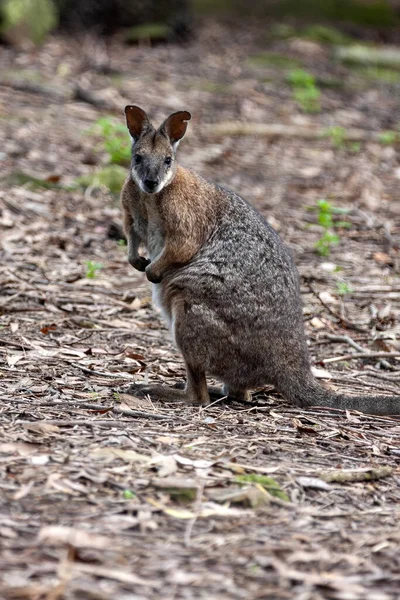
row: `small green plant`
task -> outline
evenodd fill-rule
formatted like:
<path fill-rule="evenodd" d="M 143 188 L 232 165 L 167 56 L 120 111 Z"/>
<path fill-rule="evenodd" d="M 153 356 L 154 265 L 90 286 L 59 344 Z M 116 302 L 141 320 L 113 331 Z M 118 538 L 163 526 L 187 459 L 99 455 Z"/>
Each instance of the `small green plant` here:
<path fill-rule="evenodd" d="M 273 496 L 277 497 L 283 500 L 288 502 L 289 498 L 287 494 L 281 488 L 277 482 L 272 478 L 267 476 L 255 474 L 246 474 L 244 475 L 236 475 L 235 480 L 241 485 L 252 484 L 256 484 L 260 485 L 268 492 Z"/>
<path fill-rule="evenodd" d="M 360 152 L 361 150 L 361 143 L 359 142 L 351 142 L 348 146 L 349 151 L 354 154 Z"/>
<path fill-rule="evenodd" d="M 271 39 L 286 40 L 296 36 L 297 32 L 295 28 L 289 24 L 283 23 L 279 23 L 272 26 L 269 30 L 267 34 L 267 38 L 268 42 Z"/>
<path fill-rule="evenodd" d="M 324 133 L 325 136 L 330 138 L 332 145 L 337 149 L 343 150 L 346 149 L 353 153 L 357 153 L 361 150 L 361 146 L 360 142 L 350 142 L 346 141 L 346 129 L 340 126 L 333 126 L 326 129 Z"/>
<path fill-rule="evenodd" d="M 128 165 L 131 158 L 131 144 L 127 130 L 124 124 L 111 117 L 101 117 L 90 130 L 89 132 L 102 138 L 101 148 L 108 154 L 109 160 L 111 163 L 121 165 Z"/>
<path fill-rule="evenodd" d="M 334 27 L 322 25 L 314 24 L 309 26 L 301 32 L 300 37 L 314 41 L 319 43 L 335 45 L 346 45 L 353 42 L 353 40 Z"/>
<path fill-rule="evenodd" d="M 326 130 L 326 136 L 329 137 L 334 147 L 340 149 L 344 148 L 345 144 L 346 135 L 346 131 L 343 127 L 339 126 L 332 126 Z"/>
<path fill-rule="evenodd" d="M 312 113 L 321 111 L 320 102 L 320 91 L 316 85 L 315 77 L 313 75 L 302 69 L 295 69 L 289 73 L 288 80 L 292 88 L 294 98 L 305 112 Z"/>
<path fill-rule="evenodd" d="M 351 222 L 340 220 L 334 221 L 334 214 L 348 214 L 348 209 L 333 207 L 330 202 L 324 199 L 319 199 L 316 206 L 310 209 L 317 212 L 317 218 L 318 224 L 324 228 L 324 232 L 318 241 L 316 242 L 314 247 L 320 256 L 329 256 L 332 246 L 337 245 L 340 241 L 340 236 L 335 232 L 335 228 L 347 228 L 351 227 Z"/>
<path fill-rule="evenodd" d="M 251 563 L 247 568 L 250 573 L 255 575 L 259 574 L 262 570 L 260 566 L 254 563 Z"/>
<path fill-rule="evenodd" d="M 126 240 L 124 239 L 119 239 L 117 243 L 118 243 L 118 246 L 122 248 L 126 248 L 127 244 Z"/>
<path fill-rule="evenodd" d="M 379 142 L 382 144 L 387 145 L 391 145 L 395 144 L 398 140 L 399 139 L 399 135 L 394 131 L 385 131 L 380 133 L 379 138 Z"/>
<path fill-rule="evenodd" d="M 264 68 L 278 68 L 283 70 L 288 69 L 296 69 L 297 67 L 301 67 L 301 63 L 299 60 L 279 54 L 274 52 L 266 51 L 248 57 L 247 62 L 251 65 L 255 67 Z"/>
<path fill-rule="evenodd" d="M 136 494 L 130 490 L 129 491 L 128 489 L 123 491 L 123 498 L 127 500 L 130 500 L 136 498 Z"/>
<path fill-rule="evenodd" d="M 328 201 L 324 199 L 317 200 L 317 208 L 316 206 L 317 213 L 317 217 L 318 223 L 326 229 L 333 229 L 333 207 Z"/>
<path fill-rule="evenodd" d="M 96 276 L 98 271 L 102 269 L 103 265 L 100 263 L 95 262 L 90 260 L 89 260 L 85 262 L 86 266 L 86 277 L 89 279 L 94 279 Z"/>
<path fill-rule="evenodd" d="M 336 283 L 336 290 L 338 295 L 343 296 L 353 292 L 354 291 L 351 285 L 345 282 L 341 281 Z"/>
<path fill-rule="evenodd" d="M 13 41 L 14 35 L 18 38 L 22 37 L 30 40 L 36 44 L 40 44 L 48 33 L 56 28 L 58 21 L 58 12 L 55 3 L 51 0 L 3 0 L 0 4 L 1 33 L 8 39 Z"/>
<path fill-rule="evenodd" d="M 127 173 L 125 168 L 119 165 L 111 164 L 92 173 L 83 175 L 76 180 L 76 183 L 86 188 L 92 186 L 96 188 L 106 188 L 113 194 L 117 196 L 120 192 L 123 184 L 126 178 Z"/>
<path fill-rule="evenodd" d="M 386 84 L 392 85 L 398 83 L 400 80 L 400 73 L 397 69 L 388 68 L 377 66 L 367 66 L 350 64 L 348 66 L 355 75 L 362 78 L 367 81 L 378 82 L 382 82 Z"/>
<path fill-rule="evenodd" d="M 333 246 L 338 244 L 340 241 L 340 237 L 334 233 L 329 231 L 325 231 L 318 241 L 316 242 L 314 246 L 318 254 L 325 257 L 329 255 Z"/>
<path fill-rule="evenodd" d="M 129 30 L 125 38 L 126 42 L 130 43 L 151 42 L 161 42 L 166 41 L 171 33 L 171 28 L 167 24 L 156 22 L 134 26 Z"/>

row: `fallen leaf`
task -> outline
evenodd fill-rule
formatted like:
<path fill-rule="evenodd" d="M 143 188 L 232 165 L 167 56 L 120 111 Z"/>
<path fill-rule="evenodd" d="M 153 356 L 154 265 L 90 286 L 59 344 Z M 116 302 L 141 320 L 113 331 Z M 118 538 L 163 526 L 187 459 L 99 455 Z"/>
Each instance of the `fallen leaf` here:
<path fill-rule="evenodd" d="M 106 459 L 110 460 L 121 459 L 127 462 L 133 462 L 150 463 L 152 459 L 148 456 L 140 454 L 132 450 L 125 450 L 117 448 L 109 447 L 105 447 L 103 448 L 97 448 L 90 451 L 90 456 L 96 460 Z"/>
<path fill-rule="evenodd" d="M 31 432 L 39 434 L 49 435 L 59 433 L 60 429 L 58 426 L 44 422 L 34 422 L 30 423 L 24 423 L 24 429 Z"/>
<path fill-rule="evenodd" d="M 158 470 L 158 475 L 162 478 L 171 475 L 177 471 L 177 463 L 173 455 L 163 455 L 159 454 L 152 459 L 150 464 L 157 466 Z"/>
<path fill-rule="evenodd" d="M 310 325 L 315 329 L 321 329 L 325 328 L 325 325 L 323 321 L 317 317 L 313 317 L 310 321 Z"/>
<path fill-rule="evenodd" d="M 319 434 L 319 432 L 318 428 L 316 428 L 309 426 L 303 424 L 299 419 L 293 418 L 292 421 L 294 425 L 300 433 L 303 433 L 314 436 Z"/>
<path fill-rule="evenodd" d="M 200 486 L 199 482 L 192 479 L 188 479 L 176 477 L 169 477 L 171 478 L 158 479 L 151 481 L 155 488 L 161 489 L 171 496 L 184 501 L 191 501 L 195 499 Z"/>
<path fill-rule="evenodd" d="M 304 488 L 308 488 L 324 490 L 328 491 L 332 489 L 330 485 L 325 481 L 315 477 L 299 477 L 295 479 L 297 483 Z"/>
<path fill-rule="evenodd" d="M 46 526 L 41 528 L 38 535 L 38 541 L 44 544 L 55 546 L 64 545 L 69 545 L 78 548 L 89 548 L 103 550 L 111 548 L 112 544 L 110 538 L 105 536 L 92 533 L 78 528 L 62 526 Z"/>
<path fill-rule="evenodd" d="M 373 254 L 373 256 L 374 260 L 379 264 L 388 265 L 392 265 L 393 263 L 393 259 L 387 254 L 383 252 L 377 252 Z"/>
<path fill-rule="evenodd" d="M 36 445 L 23 442 L 19 442 L 15 443 L 13 442 L 7 443 L 0 443 L 0 453 L 9 454 L 13 454 L 15 453 L 21 456 L 28 456 L 36 453 L 44 447 L 38 444 Z"/>
<path fill-rule="evenodd" d="M 45 335 L 49 334 L 51 331 L 55 331 L 57 329 L 56 325 L 47 325 L 49 326 L 45 326 L 40 329 L 40 332 Z"/>
<path fill-rule="evenodd" d="M 37 455 L 39 456 L 34 456 L 29 459 L 31 464 L 37 466 L 41 466 L 46 465 L 49 461 L 50 460 L 48 455 Z"/>
<path fill-rule="evenodd" d="M 120 393 L 119 398 L 121 402 L 120 407 L 121 409 L 140 410 L 153 409 L 153 403 L 149 398 L 145 397 L 139 398 L 130 394 Z"/>
<path fill-rule="evenodd" d="M 313 373 L 314 377 L 322 379 L 330 379 L 332 378 L 332 374 L 327 370 L 322 368 L 318 368 L 312 365 L 311 369 L 312 373 Z"/>
<path fill-rule="evenodd" d="M 145 357 L 143 355 L 136 352 L 132 349 L 128 347 L 124 350 L 125 357 L 126 356 L 129 358 L 140 361 L 144 361 L 145 359 Z"/>
<path fill-rule="evenodd" d="M 8 355 L 7 354 L 6 359 L 8 366 L 13 367 L 21 360 L 26 356 L 22 353 L 20 354 L 16 354 Z"/>
<path fill-rule="evenodd" d="M 20 489 L 14 494 L 13 499 L 16 500 L 20 500 L 25 497 L 28 496 L 35 483 L 32 479 L 28 484 L 24 485 L 22 485 Z"/>
<path fill-rule="evenodd" d="M 200 459 L 192 459 L 185 457 L 182 456 L 178 454 L 174 454 L 173 456 L 177 463 L 182 465 L 189 466 L 193 466 L 194 468 L 205 469 L 211 467 L 214 463 L 215 465 L 215 461 L 212 461 Z"/>
<path fill-rule="evenodd" d="M 251 485 L 244 487 L 237 487 L 239 486 L 225 488 L 220 490 L 214 490 L 207 492 L 207 496 L 216 501 L 222 503 L 230 502 L 237 503 L 254 508 L 269 504 L 271 501 L 271 495 L 269 494 L 261 487 Z"/>
<path fill-rule="evenodd" d="M 180 508 L 176 509 L 167 507 L 160 503 L 150 498 L 149 497 L 148 502 L 166 514 L 175 518 L 185 520 L 200 518 L 207 518 L 212 516 L 231 517 L 229 518 L 240 517 L 247 515 L 251 515 L 252 511 L 243 509 L 233 508 L 227 506 L 209 502 L 203 504 L 199 511 L 194 512 L 184 508 Z"/>
<path fill-rule="evenodd" d="M 118 569 L 112 569 L 105 567 L 95 565 L 87 564 L 81 562 L 79 563 L 74 563 L 72 571 L 90 574 L 98 577 L 102 577 L 109 579 L 136 586 L 137 585 L 155 588 L 159 588 L 159 584 L 147 578 L 145 579 L 141 578 L 129 571 L 125 571 Z"/>

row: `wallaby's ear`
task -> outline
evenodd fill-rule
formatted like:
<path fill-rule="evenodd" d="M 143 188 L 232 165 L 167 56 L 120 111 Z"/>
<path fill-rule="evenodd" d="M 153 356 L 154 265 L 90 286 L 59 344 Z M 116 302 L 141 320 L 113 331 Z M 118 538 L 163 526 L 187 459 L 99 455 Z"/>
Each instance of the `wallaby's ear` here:
<path fill-rule="evenodd" d="M 151 126 L 151 125 L 146 113 L 140 107 L 133 105 L 129 105 L 125 107 L 125 112 L 128 129 L 130 133 L 135 142 L 139 138 L 143 131 Z"/>
<path fill-rule="evenodd" d="M 172 145 L 176 144 L 178 142 L 182 139 L 186 132 L 188 121 L 192 120 L 191 119 L 191 114 L 187 111 L 179 111 L 170 115 L 162 124 L 159 129 L 163 133 L 168 137 Z"/>

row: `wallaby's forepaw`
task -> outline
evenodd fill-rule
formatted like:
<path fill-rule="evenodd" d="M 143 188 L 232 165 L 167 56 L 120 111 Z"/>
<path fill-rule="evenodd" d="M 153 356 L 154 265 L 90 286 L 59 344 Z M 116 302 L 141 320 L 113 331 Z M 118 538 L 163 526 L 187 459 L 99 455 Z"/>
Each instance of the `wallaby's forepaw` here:
<path fill-rule="evenodd" d="M 162 280 L 162 274 L 156 271 L 152 266 L 153 265 L 148 265 L 145 270 L 146 276 L 149 281 L 156 284 L 156 283 L 160 283 Z"/>
<path fill-rule="evenodd" d="M 148 259 L 144 257 L 139 256 L 134 258 L 129 258 L 129 263 L 137 270 L 143 272 L 145 271 L 147 266 L 152 262 Z"/>

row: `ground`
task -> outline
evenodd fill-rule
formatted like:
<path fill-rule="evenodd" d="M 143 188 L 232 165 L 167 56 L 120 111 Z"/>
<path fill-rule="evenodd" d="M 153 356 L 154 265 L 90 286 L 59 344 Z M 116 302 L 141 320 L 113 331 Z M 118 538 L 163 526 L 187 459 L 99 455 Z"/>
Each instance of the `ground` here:
<path fill-rule="evenodd" d="M 123 124 L 123 106 L 138 103 L 159 123 L 169 112 L 187 108 L 194 116 L 179 152 L 182 163 L 236 190 L 257 206 L 291 247 L 301 274 L 305 319 L 313 365 L 327 386 L 350 392 L 398 393 L 400 380 L 399 311 L 400 160 L 398 138 L 382 133 L 397 130 L 400 120 L 398 71 L 348 68 L 333 58 L 332 47 L 297 37 L 283 39 L 266 35 L 266 28 L 254 23 L 239 27 L 206 23 L 190 45 L 126 46 L 117 38 L 104 43 L 89 37 L 77 40 L 54 36 L 39 50 L 0 49 L 3 71 L 0 82 L 1 139 L 0 240 L 0 598 L 83 600 L 202 599 L 391 600 L 400 597 L 400 419 L 321 409 L 301 410 L 288 405 L 269 389 L 259 391 L 248 404 L 218 402 L 204 409 L 175 404 L 168 405 L 126 394 L 131 382 L 147 380 L 173 385 L 185 377 L 182 362 L 160 317 L 150 305 L 150 284 L 127 264 L 125 245 L 119 241 L 119 201 L 102 185 L 73 186 L 77 179 L 102 169 L 108 155 L 91 129 L 100 116 L 112 115 Z M 316 75 L 321 111 L 305 113 L 286 78 L 294 64 Z M 332 218 L 350 222 L 350 227 L 336 225 L 337 242 L 321 257 L 314 246 L 325 232 L 314 209 L 321 198 L 346 211 Z M 219 135 L 216 127 L 223 122 L 278 124 L 295 128 L 291 135 Z M 347 142 L 342 138 L 353 129 L 376 133 L 375 139 Z M 320 129 L 322 136 L 306 140 L 301 131 Z"/>

